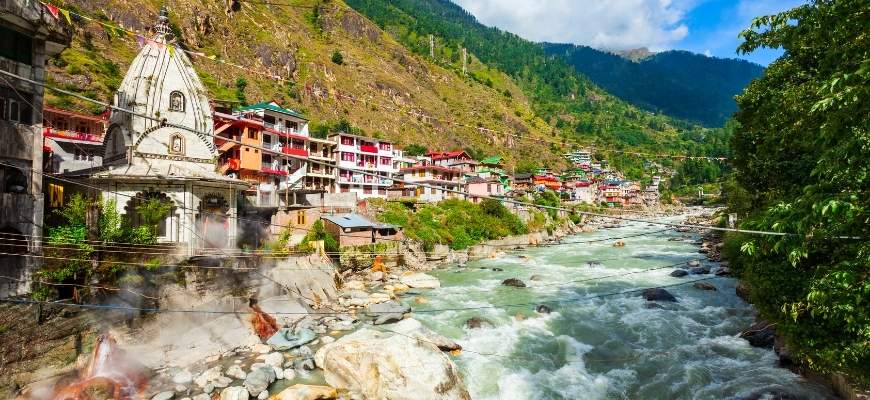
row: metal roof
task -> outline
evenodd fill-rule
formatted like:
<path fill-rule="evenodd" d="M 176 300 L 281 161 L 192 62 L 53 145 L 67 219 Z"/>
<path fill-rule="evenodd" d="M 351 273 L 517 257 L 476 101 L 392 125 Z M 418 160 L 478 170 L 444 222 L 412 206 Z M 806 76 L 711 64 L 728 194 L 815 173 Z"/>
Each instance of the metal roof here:
<path fill-rule="evenodd" d="M 359 214 L 353 213 L 348 213 L 346 214 L 339 214 L 323 216 L 321 218 L 331 222 L 342 228 L 360 228 L 383 229 L 389 228 L 396 229 L 397 227 L 393 225 L 374 222 Z"/>
<path fill-rule="evenodd" d="M 308 121 L 307 118 L 301 114 L 293 110 L 283 108 L 274 103 L 264 102 L 259 103 L 247 106 L 241 107 L 236 110 L 240 112 L 249 111 L 264 109 L 288 115 Z"/>

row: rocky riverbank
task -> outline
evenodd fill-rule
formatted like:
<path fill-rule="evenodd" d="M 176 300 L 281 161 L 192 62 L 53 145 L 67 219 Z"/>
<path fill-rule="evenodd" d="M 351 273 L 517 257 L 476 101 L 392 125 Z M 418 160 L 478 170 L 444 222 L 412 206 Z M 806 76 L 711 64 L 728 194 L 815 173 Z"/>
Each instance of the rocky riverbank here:
<path fill-rule="evenodd" d="M 847 378 L 838 374 L 821 375 L 811 370 L 799 359 L 795 358 L 782 337 L 776 333 L 776 325 L 758 316 L 755 322 L 744 330 L 739 336 L 744 339 L 752 346 L 772 349 L 777 357 L 777 365 L 791 370 L 810 380 L 828 387 L 841 398 L 849 400 L 865 400 L 870 399 L 870 393 L 861 390 L 849 382 Z M 681 229 L 685 231 L 696 231 L 702 235 L 699 252 L 703 253 L 710 261 L 719 261 L 723 269 L 728 273 L 722 274 L 731 276 L 730 261 L 721 254 L 725 236 L 721 232 L 690 229 Z M 720 217 L 714 212 L 688 217 L 685 222 L 689 224 L 708 226 L 715 226 Z M 750 290 L 747 283 L 738 277 L 738 283 L 735 289 L 736 295 L 751 305 Z"/>

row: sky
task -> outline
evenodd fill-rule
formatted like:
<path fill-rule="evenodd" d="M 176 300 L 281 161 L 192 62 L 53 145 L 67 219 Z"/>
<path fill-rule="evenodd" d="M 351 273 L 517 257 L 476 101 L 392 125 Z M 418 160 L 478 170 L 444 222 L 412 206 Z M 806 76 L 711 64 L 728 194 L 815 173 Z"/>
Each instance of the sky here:
<path fill-rule="evenodd" d="M 747 55 L 737 55 L 736 49 L 742 41 L 738 38 L 739 32 L 748 27 L 754 17 L 783 11 L 801 4 L 803 0 L 451 0 L 474 15 L 483 24 L 497 27 L 517 34 L 529 40 L 579 44 L 606 49 L 625 49 L 645 47 L 655 51 L 677 49 L 724 58 L 741 58 L 766 66 L 781 54 L 781 50 L 763 49 Z"/>

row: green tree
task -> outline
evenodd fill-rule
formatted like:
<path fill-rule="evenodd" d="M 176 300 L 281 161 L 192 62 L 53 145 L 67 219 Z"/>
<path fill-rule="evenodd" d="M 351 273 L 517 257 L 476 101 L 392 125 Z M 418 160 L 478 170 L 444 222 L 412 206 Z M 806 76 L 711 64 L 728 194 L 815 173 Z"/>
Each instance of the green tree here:
<path fill-rule="evenodd" d="M 335 50 L 332 55 L 331 57 L 331 61 L 335 64 L 340 65 L 342 65 L 344 61 L 343 55 L 337 50 Z"/>
<path fill-rule="evenodd" d="M 235 83 L 235 89 L 236 87 L 235 95 L 237 99 L 243 106 L 248 104 L 248 102 L 245 94 L 245 90 L 248 84 L 247 80 L 241 77 L 238 77 Z"/>
<path fill-rule="evenodd" d="M 403 155 L 411 157 L 424 155 L 427 151 L 427 148 L 421 145 L 417 144 L 411 144 L 403 147 Z"/>
<path fill-rule="evenodd" d="M 739 98 L 738 127 L 732 139 L 737 184 L 742 188 L 740 204 L 755 204 L 743 227 L 791 233 L 795 236 L 756 236 L 742 240 L 741 275 L 751 284 L 753 301 L 765 318 L 775 322 L 796 355 L 814 370 L 845 372 L 865 382 L 870 381 L 870 284 L 870 195 L 870 145 L 870 41 L 866 40 L 870 19 L 870 8 L 865 0 L 816 0 L 785 12 L 755 19 L 750 28 L 740 34 L 745 39 L 739 50 L 745 53 L 764 47 L 785 49 L 785 55 L 768 66 L 763 77 L 751 83 Z"/>

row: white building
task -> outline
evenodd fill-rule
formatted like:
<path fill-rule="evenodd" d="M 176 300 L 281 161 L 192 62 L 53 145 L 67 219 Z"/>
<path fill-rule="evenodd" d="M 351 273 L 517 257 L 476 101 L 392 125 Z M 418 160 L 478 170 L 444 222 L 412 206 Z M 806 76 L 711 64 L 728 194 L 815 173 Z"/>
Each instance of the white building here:
<path fill-rule="evenodd" d="M 336 182 L 337 192 L 346 193 L 356 193 L 359 199 L 376 197 L 381 198 L 387 198 L 387 188 L 392 185 L 391 177 L 398 171 L 393 165 L 393 144 L 388 141 L 344 133 L 336 133 L 328 137 L 337 143 L 335 153 L 336 166 L 338 170 Z M 363 171 L 379 175 L 377 177 L 352 171 L 351 170 Z"/>
<path fill-rule="evenodd" d="M 463 198 L 461 194 L 454 192 L 463 190 L 461 180 L 463 173 L 460 169 L 428 164 L 429 165 L 418 165 L 402 169 L 398 176 L 403 181 L 389 188 L 389 198 L 412 198 L 422 202 L 438 202 L 450 198 Z"/>
<path fill-rule="evenodd" d="M 165 7 L 156 22 L 154 40 L 145 44 L 131 64 L 115 96 L 114 104 L 150 116 L 158 116 L 163 122 L 120 111 L 113 111 L 109 121 L 102 167 L 69 174 L 86 176 L 92 185 L 103 188 L 102 198 L 116 200 L 117 208 L 129 226 L 141 226 L 142 220 L 137 208 L 147 199 L 158 199 L 172 205 L 169 215 L 158 224 L 158 242 L 176 243 L 190 254 L 201 248 L 223 248 L 235 245 L 236 227 L 236 200 L 238 191 L 248 187 L 247 183 L 216 173 L 217 150 L 214 141 L 213 117 L 206 93 L 190 61 L 183 51 L 172 49 L 174 38 L 169 27 Z M 181 126 L 195 130 L 181 129 L 173 126 Z"/>

